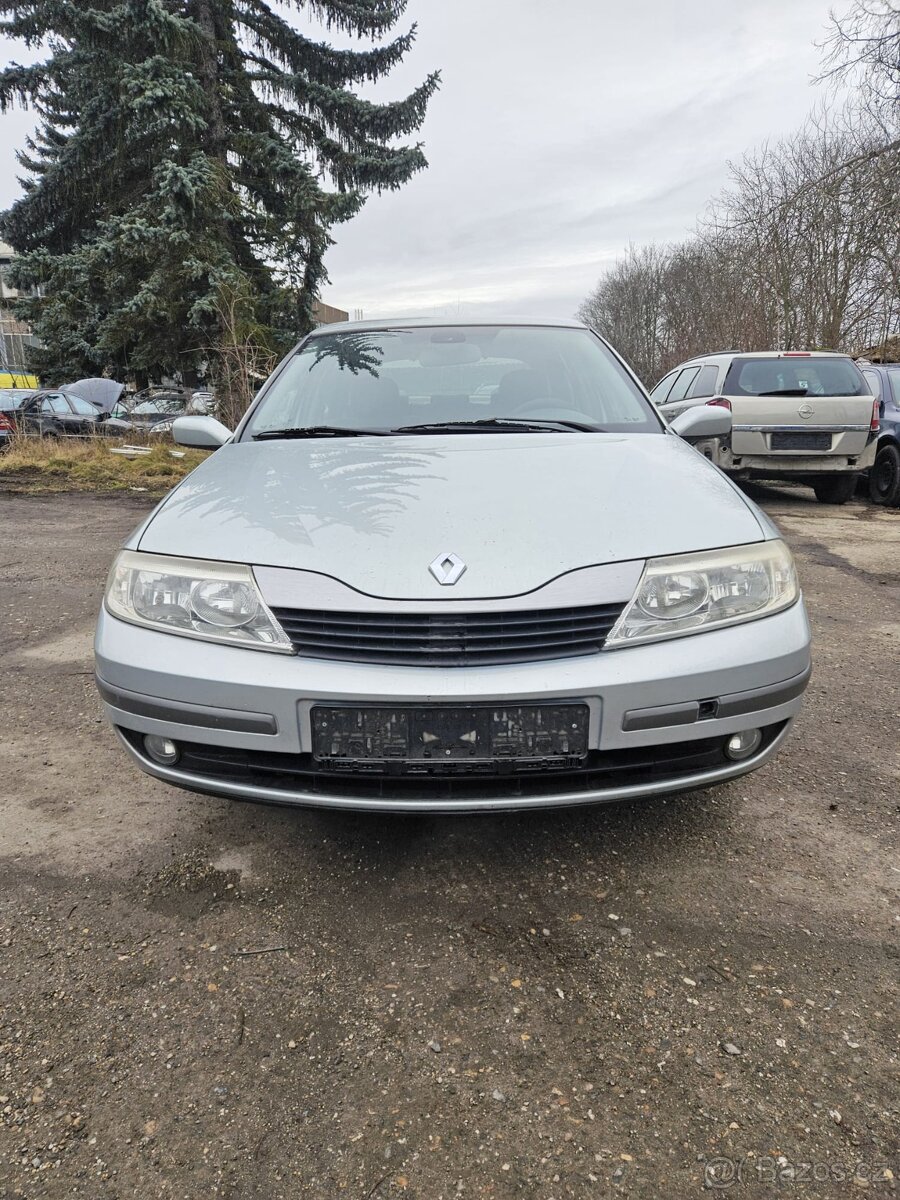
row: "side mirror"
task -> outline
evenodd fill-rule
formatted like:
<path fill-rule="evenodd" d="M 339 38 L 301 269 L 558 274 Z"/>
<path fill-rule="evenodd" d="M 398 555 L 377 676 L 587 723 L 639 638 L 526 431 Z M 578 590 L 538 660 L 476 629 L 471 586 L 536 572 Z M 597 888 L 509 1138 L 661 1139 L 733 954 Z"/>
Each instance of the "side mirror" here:
<path fill-rule="evenodd" d="M 212 416 L 180 416 L 173 422 L 172 429 L 173 438 L 176 443 L 183 446 L 202 449 L 217 449 L 230 440 L 233 432 Z"/>
<path fill-rule="evenodd" d="M 689 440 L 730 435 L 732 428 L 732 413 L 730 409 L 719 405 L 706 404 L 688 408 L 670 422 L 670 429 L 683 438 Z"/>

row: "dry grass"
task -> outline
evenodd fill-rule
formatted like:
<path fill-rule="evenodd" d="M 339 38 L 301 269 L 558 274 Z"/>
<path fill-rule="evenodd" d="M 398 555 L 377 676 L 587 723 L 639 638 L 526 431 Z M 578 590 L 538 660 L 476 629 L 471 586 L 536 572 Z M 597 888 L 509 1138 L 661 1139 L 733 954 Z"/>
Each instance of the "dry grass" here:
<path fill-rule="evenodd" d="M 20 437 L 15 439 L 9 450 L 0 455 L 0 490 L 27 493 L 146 491 L 154 495 L 164 494 L 207 456 L 205 451 L 185 450 L 183 458 L 173 458 L 170 452 L 174 447 L 168 442 L 153 445 L 148 454 L 129 459 L 110 450 L 124 444 L 114 439 L 48 439 Z"/>

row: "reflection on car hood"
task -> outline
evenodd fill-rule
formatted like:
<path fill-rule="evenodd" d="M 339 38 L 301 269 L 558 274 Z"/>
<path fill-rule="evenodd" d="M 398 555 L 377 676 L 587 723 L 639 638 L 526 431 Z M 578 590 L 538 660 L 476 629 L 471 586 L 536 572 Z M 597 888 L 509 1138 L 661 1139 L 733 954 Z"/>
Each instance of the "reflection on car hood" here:
<path fill-rule="evenodd" d="M 485 434 L 285 441 L 225 445 L 202 464 L 164 502 L 140 535 L 139 548 L 150 552 L 310 570 L 338 578 L 359 591 L 376 596 L 415 599 L 463 599 L 525 593 L 561 574 L 585 566 L 758 541 L 766 536 L 751 506 L 720 472 L 675 436 L 559 434 Z M 457 553 L 468 568 L 453 588 L 439 586 L 427 569 L 436 556 Z"/>

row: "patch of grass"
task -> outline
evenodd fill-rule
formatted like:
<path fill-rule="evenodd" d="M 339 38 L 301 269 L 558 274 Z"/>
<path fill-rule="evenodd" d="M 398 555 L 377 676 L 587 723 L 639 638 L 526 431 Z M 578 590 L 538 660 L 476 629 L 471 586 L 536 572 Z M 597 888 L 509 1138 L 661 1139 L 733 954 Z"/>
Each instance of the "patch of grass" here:
<path fill-rule="evenodd" d="M 176 484 L 208 455 L 205 451 L 185 450 L 183 459 L 172 457 L 173 444 L 166 442 L 152 444 L 149 453 L 130 458 L 110 451 L 125 444 L 114 439 L 48 439 L 19 437 L 8 450 L 0 455 L 0 490 L 36 494 L 74 491 L 108 493 L 138 490 L 161 496 Z"/>

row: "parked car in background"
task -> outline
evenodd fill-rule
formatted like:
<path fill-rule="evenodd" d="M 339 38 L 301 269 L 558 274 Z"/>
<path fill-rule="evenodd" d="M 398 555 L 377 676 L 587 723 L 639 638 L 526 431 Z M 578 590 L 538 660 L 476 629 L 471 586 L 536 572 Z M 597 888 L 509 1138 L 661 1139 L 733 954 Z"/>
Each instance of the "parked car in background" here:
<path fill-rule="evenodd" d="M 0 451 L 8 448 L 17 428 L 15 414 L 24 402 L 35 394 L 34 390 L 22 388 L 2 388 L 0 392 Z"/>
<path fill-rule="evenodd" d="M 173 422 L 177 417 L 187 415 L 212 415 L 215 409 L 212 393 L 177 389 L 166 389 L 157 391 L 136 394 L 128 408 L 121 415 L 131 421 L 134 429 L 155 432 L 170 432 Z"/>
<path fill-rule="evenodd" d="M 92 377 L 79 380 L 72 384 L 62 385 L 58 390 L 66 394 L 72 394 L 92 404 L 100 411 L 111 414 L 125 391 L 125 385 L 115 380 L 102 377 Z"/>
<path fill-rule="evenodd" d="M 13 411 L 21 406 L 24 401 L 36 394 L 37 389 L 13 388 L 0 389 L 0 411 Z"/>
<path fill-rule="evenodd" d="M 10 414 L 17 430 L 24 435 L 61 437 L 70 436 L 85 437 L 95 435 L 122 436 L 128 433 L 131 427 L 126 421 L 119 420 L 78 396 L 60 391 L 47 390 L 34 393 L 26 399 Z"/>
<path fill-rule="evenodd" d="M 667 374 L 651 391 L 651 398 L 668 421 L 692 407 L 707 405 L 728 407 L 734 415 L 731 436 L 710 440 L 698 448 L 731 476 L 740 479 L 796 480 L 810 485 L 821 502 L 842 504 L 852 497 L 860 473 L 870 468 L 875 461 L 879 411 L 869 383 L 849 356 L 825 352 L 776 351 L 747 353 L 723 352 L 696 357 Z"/>
<path fill-rule="evenodd" d="M 0 451 L 7 449 L 11 440 L 15 433 L 15 425 L 11 418 L 5 413 L 0 410 Z"/>
<path fill-rule="evenodd" d="M 172 437 L 174 422 L 178 419 L 178 415 L 171 415 L 152 425 L 148 432 L 150 437 L 155 439 Z"/>
<path fill-rule="evenodd" d="M 131 535 L 111 572 L 95 641 L 97 680 L 107 715 L 132 759 L 148 773 L 192 791 L 279 803 L 397 811 L 450 812 L 587 804 L 705 787 L 752 771 L 776 754 L 800 705 L 810 672 L 809 628 L 790 552 L 767 517 L 687 441 L 728 434 L 732 414 L 720 407 L 689 410 L 666 426 L 616 352 L 584 325 L 531 320 L 519 323 L 406 321 L 325 326 L 312 332 L 276 370 L 234 433 L 209 415 L 178 418 L 174 431 L 178 444 L 216 450 Z"/>
<path fill-rule="evenodd" d="M 867 475 L 868 494 L 873 503 L 900 508 L 900 364 L 877 364 L 857 362 L 878 404 L 879 420 L 875 459 Z"/>

